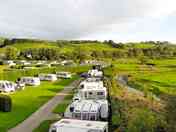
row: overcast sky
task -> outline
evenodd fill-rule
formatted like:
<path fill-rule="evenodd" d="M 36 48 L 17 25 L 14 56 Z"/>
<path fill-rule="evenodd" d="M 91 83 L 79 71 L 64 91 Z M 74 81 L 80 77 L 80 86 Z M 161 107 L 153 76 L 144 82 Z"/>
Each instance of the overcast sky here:
<path fill-rule="evenodd" d="M 176 0 L 0 0 L 0 36 L 33 38 L 48 39 L 97 39 L 101 40 L 110 39 L 120 41 L 164 40 L 172 41 L 176 42 Z"/>

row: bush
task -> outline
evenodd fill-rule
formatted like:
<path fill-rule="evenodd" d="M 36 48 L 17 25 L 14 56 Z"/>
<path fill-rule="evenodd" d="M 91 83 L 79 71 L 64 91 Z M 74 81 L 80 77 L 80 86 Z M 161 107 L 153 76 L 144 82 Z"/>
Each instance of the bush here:
<path fill-rule="evenodd" d="M 10 112 L 12 108 L 12 101 L 10 97 L 5 95 L 0 95 L 0 111 L 6 112 Z"/>

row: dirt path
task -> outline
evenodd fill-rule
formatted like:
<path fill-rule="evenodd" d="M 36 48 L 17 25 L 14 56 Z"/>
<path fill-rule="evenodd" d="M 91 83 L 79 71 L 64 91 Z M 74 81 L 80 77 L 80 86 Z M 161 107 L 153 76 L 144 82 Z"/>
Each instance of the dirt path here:
<path fill-rule="evenodd" d="M 77 81 L 72 82 L 70 85 L 65 87 L 64 90 L 60 91 L 56 96 L 51 99 L 45 104 L 41 107 L 29 117 L 21 123 L 15 127 L 9 130 L 8 132 L 31 132 L 37 127 L 44 121 L 48 119 L 53 116 L 52 112 L 55 107 L 64 100 L 64 97 L 69 94 L 74 87 L 79 83 L 79 80 L 75 80 Z"/>

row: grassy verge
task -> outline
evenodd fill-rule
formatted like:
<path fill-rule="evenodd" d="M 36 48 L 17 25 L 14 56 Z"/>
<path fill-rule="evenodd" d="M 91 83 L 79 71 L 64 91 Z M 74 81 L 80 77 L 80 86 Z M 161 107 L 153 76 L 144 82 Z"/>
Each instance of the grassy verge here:
<path fill-rule="evenodd" d="M 48 132 L 50 125 L 51 124 L 55 122 L 55 120 L 47 120 L 43 122 L 42 122 L 39 127 L 32 131 L 35 132 Z"/>
<path fill-rule="evenodd" d="M 71 93 L 65 97 L 63 102 L 58 105 L 53 111 L 53 113 L 61 114 L 64 113 L 68 105 L 69 105 L 72 100 L 73 96 L 73 92 Z"/>
<path fill-rule="evenodd" d="M 70 103 L 72 100 L 73 94 L 75 93 L 71 92 L 69 95 L 65 96 L 64 101 L 61 101 L 63 102 L 59 104 L 53 111 L 53 113 L 60 114 L 64 113 L 67 107 Z M 48 132 L 50 125 L 51 124 L 56 121 L 54 120 L 47 120 L 43 122 L 42 122 L 39 127 L 38 127 L 32 132 Z"/>
<path fill-rule="evenodd" d="M 74 76 L 72 79 L 68 79 L 59 81 L 53 83 L 49 82 L 42 82 L 42 84 L 40 86 L 36 87 L 28 87 L 24 90 L 23 91 L 15 92 L 15 93 L 10 95 L 12 99 L 13 103 L 13 107 L 12 112 L 6 113 L 4 113 L 0 112 L 0 132 L 2 131 L 3 132 L 8 131 L 6 130 L 15 126 L 19 123 L 21 122 L 29 116 L 34 112 L 46 102 L 51 98 L 58 92 L 62 90 L 64 87 L 65 86 L 70 84 L 70 83 L 78 78 L 78 76 Z"/>

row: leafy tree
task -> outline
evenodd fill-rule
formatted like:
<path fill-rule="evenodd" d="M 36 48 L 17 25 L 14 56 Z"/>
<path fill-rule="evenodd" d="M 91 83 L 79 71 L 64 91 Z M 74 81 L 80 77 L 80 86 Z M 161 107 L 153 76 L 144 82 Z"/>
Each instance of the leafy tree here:
<path fill-rule="evenodd" d="M 10 60 L 16 59 L 18 54 L 18 50 L 16 48 L 12 47 L 6 47 L 5 52 L 5 59 Z"/>

